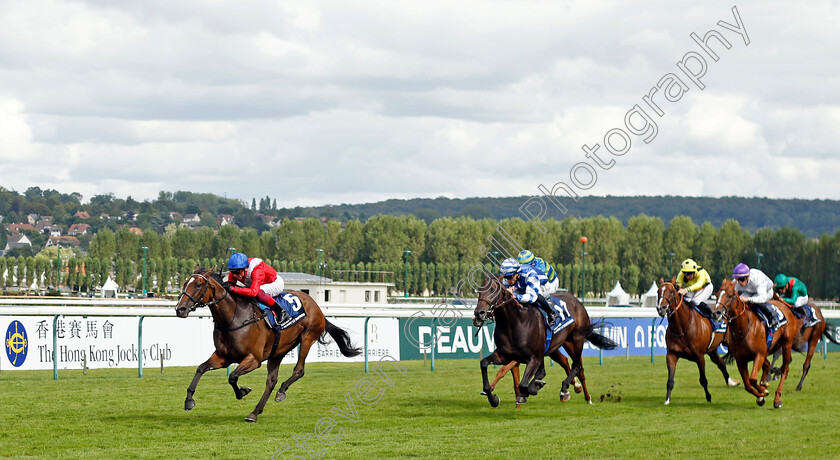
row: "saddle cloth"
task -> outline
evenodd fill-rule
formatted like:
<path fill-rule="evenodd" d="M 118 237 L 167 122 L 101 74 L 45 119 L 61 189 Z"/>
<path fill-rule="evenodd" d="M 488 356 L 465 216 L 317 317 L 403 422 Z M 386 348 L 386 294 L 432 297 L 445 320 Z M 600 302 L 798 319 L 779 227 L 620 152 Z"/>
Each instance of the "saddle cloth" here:
<path fill-rule="evenodd" d="M 565 302 L 559 298 L 551 297 L 546 299 L 557 314 L 557 318 L 553 324 L 548 324 L 548 319 L 544 311 L 538 309 L 543 316 L 546 327 L 546 341 L 544 353 L 547 353 L 551 343 L 554 334 L 559 332 L 571 325 L 575 320 L 573 316 L 569 313 Z"/>
<path fill-rule="evenodd" d="M 773 341 L 773 331 L 770 327 L 768 319 L 763 314 L 760 309 L 756 308 L 754 310 L 760 320 L 764 323 L 765 327 L 765 331 L 767 336 L 766 342 L 768 351 L 769 351 Z M 778 323 L 778 328 L 788 323 L 782 311 L 775 305 L 771 303 L 767 303 L 770 307 L 771 313 L 776 316 Z"/>
<path fill-rule="evenodd" d="M 271 328 L 278 330 L 284 330 L 296 324 L 307 316 L 306 315 L 300 299 L 295 295 L 289 292 L 282 292 L 279 296 L 275 297 L 275 301 L 278 306 L 283 309 L 286 313 L 279 321 L 274 312 L 267 306 L 258 302 L 258 307 L 267 312 L 266 320 Z"/>
<path fill-rule="evenodd" d="M 695 306 L 694 308 L 696 311 L 709 320 L 715 333 L 725 333 L 727 328 L 727 323 L 724 321 L 717 321 Z"/>
<path fill-rule="evenodd" d="M 724 321 L 715 321 L 712 317 L 708 315 L 697 307 L 694 307 L 695 310 L 710 321 L 713 330 L 713 334 L 711 336 L 709 344 L 707 345 L 707 349 L 709 349 L 714 341 L 715 338 L 714 333 L 725 333 L 727 328 L 727 323 Z"/>
<path fill-rule="evenodd" d="M 806 313 L 805 318 L 805 327 L 811 327 L 819 323 L 820 319 L 816 316 L 816 312 L 812 306 L 808 304 L 806 304 L 799 308 L 803 308 Z M 802 318 L 803 316 L 798 309 L 792 309 L 794 315 L 798 318 Z"/>

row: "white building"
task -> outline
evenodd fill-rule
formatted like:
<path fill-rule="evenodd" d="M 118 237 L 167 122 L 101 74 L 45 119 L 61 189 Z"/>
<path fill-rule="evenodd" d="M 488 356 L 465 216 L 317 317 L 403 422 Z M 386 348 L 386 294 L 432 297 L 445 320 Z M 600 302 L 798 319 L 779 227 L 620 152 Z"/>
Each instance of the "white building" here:
<path fill-rule="evenodd" d="M 358 282 L 334 281 L 329 278 L 309 274 L 288 272 L 281 272 L 277 273 L 285 280 L 285 290 L 298 290 L 308 293 L 317 303 L 351 304 L 374 303 L 386 303 L 389 288 L 395 286 L 391 283 L 379 282 Z"/>

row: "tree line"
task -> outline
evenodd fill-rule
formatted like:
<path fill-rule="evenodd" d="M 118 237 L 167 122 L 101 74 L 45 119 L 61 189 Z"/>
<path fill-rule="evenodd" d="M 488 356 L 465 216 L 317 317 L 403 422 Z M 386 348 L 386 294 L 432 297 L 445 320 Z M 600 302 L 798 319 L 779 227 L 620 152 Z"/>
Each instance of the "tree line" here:
<path fill-rule="evenodd" d="M 807 284 L 812 297 L 837 298 L 840 293 L 840 231 L 809 239 L 802 231 L 789 227 L 761 229 L 751 234 L 732 218 L 717 228 L 707 221 L 700 226 L 687 216 L 676 216 L 666 224 L 660 218 L 637 214 L 625 224 L 615 217 L 571 218 L 541 221 L 541 228 L 519 218 L 507 219 L 438 218 L 429 224 L 414 216 L 379 215 L 364 221 L 352 220 L 343 225 L 336 221 L 323 222 L 314 218 L 285 220 L 280 226 L 260 233 L 254 229 L 225 226 L 217 231 L 205 228 L 197 231 L 171 225 L 162 233 L 144 232 L 141 237 L 124 228 L 100 230 L 92 239 L 86 256 L 76 255 L 65 262 L 65 273 L 81 288 L 100 285 L 106 273 L 112 273 L 120 286 L 139 286 L 144 261 L 157 289 L 179 285 L 196 265 L 221 266 L 230 250 L 266 259 L 280 271 L 298 271 L 332 277 L 335 270 L 392 272 L 390 279 L 402 291 L 406 259 L 409 266 L 409 291 L 413 294 L 445 295 L 478 264 L 494 271 L 500 258 L 528 248 L 555 266 L 563 287 L 579 295 L 584 260 L 580 236 L 587 236 L 585 263 L 587 293 L 594 295 L 603 294 L 619 281 L 630 294 L 644 293 L 654 281 L 677 274 L 681 260 L 691 257 L 708 270 L 717 286 L 739 261 L 762 269 L 771 277 L 780 272 L 799 277 Z M 54 254 L 2 260 L 5 267 L 18 271 L 22 265 L 24 280 L 29 269 L 44 276 L 56 263 Z M 502 228 L 508 240 L 507 254 L 493 254 L 489 236 L 498 233 Z M 76 275 L 66 269 L 85 266 L 85 270 Z M 9 286 L 10 278 L 7 274 L 1 285 Z"/>

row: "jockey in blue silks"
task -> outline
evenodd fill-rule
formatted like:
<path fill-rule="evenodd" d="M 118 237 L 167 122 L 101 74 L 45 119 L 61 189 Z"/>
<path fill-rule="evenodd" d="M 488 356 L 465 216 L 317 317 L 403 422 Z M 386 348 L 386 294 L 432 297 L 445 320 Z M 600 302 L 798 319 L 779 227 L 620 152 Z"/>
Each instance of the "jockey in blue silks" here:
<path fill-rule="evenodd" d="M 556 319 L 556 314 L 540 291 L 545 275 L 540 273 L 529 265 L 520 265 L 516 259 L 510 258 L 503 261 L 500 268 L 500 273 L 502 276 L 502 284 L 512 293 L 514 298 L 523 305 L 531 305 L 536 307 L 545 312 L 551 325 Z"/>

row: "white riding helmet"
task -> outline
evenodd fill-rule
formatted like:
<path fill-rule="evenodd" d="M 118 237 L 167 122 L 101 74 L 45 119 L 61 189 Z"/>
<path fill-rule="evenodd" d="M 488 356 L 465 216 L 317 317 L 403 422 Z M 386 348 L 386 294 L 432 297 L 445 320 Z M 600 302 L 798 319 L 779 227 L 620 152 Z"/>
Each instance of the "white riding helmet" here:
<path fill-rule="evenodd" d="M 504 260 L 501 264 L 500 269 L 500 274 L 503 276 L 509 276 L 514 274 L 518 272 L 520 268 L 520 264 L 515 258 L 509 258 Z"/>

